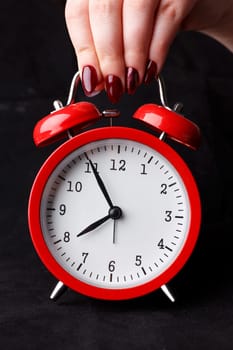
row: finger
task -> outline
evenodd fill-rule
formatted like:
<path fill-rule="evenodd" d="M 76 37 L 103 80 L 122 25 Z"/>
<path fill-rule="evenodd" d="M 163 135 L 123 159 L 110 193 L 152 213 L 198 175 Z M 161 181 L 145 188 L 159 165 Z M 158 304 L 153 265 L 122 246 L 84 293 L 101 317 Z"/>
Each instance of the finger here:
<path fill-rule="evenodd" d="M 122 25 L 122 0 L 89 0 L 89 10 L 90 24 L 96 51 L 101 71 L 105 79 L 105 85 L 108 96 L 112 102 L 117 102 L 124 90 L 125 72 L 125 66 L 123 54 Z"/>
<path fill-rule="evenodd" d="M 148 57 L 149 45 L 151 40 L 155 14 L 155 10 L 160 0 L 139 0 L 135 1 L 129 0 L 125 0 L 123 4 L 123 29 L 124 51 L 125 64 L 127 68 L 126 83 L 128 92 L 133 93 L 138 85 L 142 82 L 145 72 L 145 68 Z"/>
<path fill-rule="evenodd" d="M 168 0 L 161 0 L 158 8 L 156 14 L 153 33 L 151 42 L 150 46 L 149 55 L 150 60 L 156 62 L 157 66 L 157 73 L 160 72 L 165 61 L 167 54 L 172 43 L 180 28 L 181 24 L 183 20 L 191 10 L 197 0 L 176 0 L 172 1 Z"/>
<path fill-rule="evenodd" d="M 72 43 L 77 57 L 79 70 L 80 70 L 83 89 L 86 95 L 90 96 L 94 95 L 95 90 L 101 90 L 101 82 L 103 79 L 100 68 L 98 58 L 96 53 L 91 31 L 89 19 L 89 4 L 88 0 L 84 0 L 80 1 L 76 0 L 67 0 L 65 11 L 65 15 L 67 27 L 70 37 Z"/>

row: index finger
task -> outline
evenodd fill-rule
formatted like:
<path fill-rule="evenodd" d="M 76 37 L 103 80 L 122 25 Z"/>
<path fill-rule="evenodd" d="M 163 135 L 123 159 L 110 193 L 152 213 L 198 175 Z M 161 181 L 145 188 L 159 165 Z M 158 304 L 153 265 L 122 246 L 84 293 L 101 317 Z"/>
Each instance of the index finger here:
<path fill-rule="evenodd" d="M 98 86 L 103 79 L 100 68 L 98 58 L 96 53 L 92 35 L 91 30 L 89 18 L 89 1 L 87 0 L 77 1 L 79 0 L 67 0 L 65 9 L 65 13 L 66 23 L 70 38 L 73 45 L 78 62 L 78 66 L 81 73 L 82 86 L 86 95 L 91 96 L 95 90 L 101 89 L 101 86 Z"/>

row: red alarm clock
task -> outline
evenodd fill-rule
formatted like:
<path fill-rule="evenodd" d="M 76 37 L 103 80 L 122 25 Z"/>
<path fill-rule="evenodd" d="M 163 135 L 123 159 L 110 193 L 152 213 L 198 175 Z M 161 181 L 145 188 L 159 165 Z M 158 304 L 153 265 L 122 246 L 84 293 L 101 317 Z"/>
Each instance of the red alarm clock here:
<path fill-rule="evenodd" d="M 85 102 L 75 102 L 74 98 L 80 78 L 78 73 L 74 76 L 67 105 L 63 107 L 59 101 L 55 102 L 56 110 L 36 124 L 34 131 L 34 140 L 37 146 L 43 146 L 68 135 L 69 139 L 56 149 L 43 164 L 34 181 L 30 195 L 28 212 L 29 224 L 32 241 L 39 256 L 46 267 L 59 281 L 51 296 L 54 300 L 68 287 L 75 291 L 94 298 L 110 300 L 119 300 L 139 297 L 161 288 L 173 302 L 175 299 L 166 285 L 182 268 L 192 253 L 198 237 L 201 219 L 201 208 L 199 192 L 193 176 L 183 159 L 165 142 L 165 138 L 171 138 L 193 149 L 198 148 L 200 141 L 200 130 L 194 123 L 178 114 L 179 105 L 172 111 L 165 102 L 165 93 L 161 78 L 158 79 L 162 105 L 148 104 L 141 106 L 132 117 L 145 123 L 159 133 L 158 137 L 151 133 L 132 128 L 119 126 L 107 126 L 84 131 L 84 127 L 105 117 L 115 117 L 119 115 L 118 111 L 111 110 L 100 112 L 93 103 Z"/>

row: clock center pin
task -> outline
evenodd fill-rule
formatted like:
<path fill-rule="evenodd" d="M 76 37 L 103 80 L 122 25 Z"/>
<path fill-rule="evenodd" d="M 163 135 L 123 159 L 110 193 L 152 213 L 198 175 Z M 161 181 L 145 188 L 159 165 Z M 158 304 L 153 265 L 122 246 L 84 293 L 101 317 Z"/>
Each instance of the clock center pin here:
<path fill-rule="evenodd" d="M 117 206 L 112 206 L 114 207 L 110 208 L 109 212 L 110 218 L 114 219 L 118 219 L 122 216 L 122 212 L 121 208 Z"/>

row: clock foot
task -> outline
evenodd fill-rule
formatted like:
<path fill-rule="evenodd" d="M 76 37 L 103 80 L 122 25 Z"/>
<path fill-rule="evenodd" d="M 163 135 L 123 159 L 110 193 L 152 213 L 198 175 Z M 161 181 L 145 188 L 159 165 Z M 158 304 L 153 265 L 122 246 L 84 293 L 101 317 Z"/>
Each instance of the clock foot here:
<path fill-rule="evenodd" d="M 50 297 L 51 300 L 55 301 L 66 291 L 68 287 L 64 285 L 60 280 L 56 285 L 51 294 Z"/>
<path fill-rule="evenodd" d="M 169 298 L 171 302 L 175 302 L 175 298 L 174 297 L 168 288 L 167 285 L 163 285 L 162 284 L 161 289 L 165 295 Z"/>

